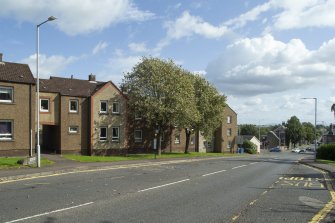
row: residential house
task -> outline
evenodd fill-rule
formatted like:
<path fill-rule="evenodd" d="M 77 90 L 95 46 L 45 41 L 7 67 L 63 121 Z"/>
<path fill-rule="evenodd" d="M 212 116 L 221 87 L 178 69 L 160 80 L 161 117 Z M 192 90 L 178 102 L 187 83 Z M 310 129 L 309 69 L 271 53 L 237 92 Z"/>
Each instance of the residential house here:
<path fill-rule="evenodd" d="M 222 122 L 220 127 L 215 131 L 214 140 L 213 151 L 217 152 L 228 153 L 235 153 L 237 150 L 237 138 L 238 132 L 237 117 L 237 113 L 228 105 L 226 105 L 224 112 L 224 121 Z"/>
<path fill-rule="evenodd" d="M 89 80 L 83 80 L 71 78 L 51 77 L 48 79 L 40 79 L 40 120 L 42 140 L 41 147 L 42 152 L 67 153 L 96 154 L 101 154 L 112 153 L 115 149 L 119 150 L 126 147 L 125 126 L 126 108 L 126 99 L 118 88 L 111 82 L 97 82 L 94 75 L 89 75 Z"/>
<path fill-rule="evenodd" d="M 35 122 L 35 94 L 36 90 L 34 78 L 27 64 L 14 63 L 10 62 L 6 62 L 2 60 L 2 54 L 0 54 L 0 156 L 5 155 L 31 155 L 34 153 L 35 137 L 35 130 L 34 126 Z"/>
<path fill-rule="evenodd" d="M 283 149 L 285 148 L 287 143 L 286 140 L 286 127 L 282 125 L 281 125 L 274 130 L 267 133 L 266 139 L 264 142 L 264 148 L 266 149 L 270 149 L 276 147 L 280 147 Z"/>
<path fill-rule="evenodd" d="M 257 154 L 258 153 L 260 153 L 261 145 L 261 143 L 258 138 L 252 135 L 240 135 L 236 138 L 238 138 L 237 143 L 239 147 L 242 147 L 242 145 L 245 140 L 249 140 L 251 142 L 256 145 Z"/>

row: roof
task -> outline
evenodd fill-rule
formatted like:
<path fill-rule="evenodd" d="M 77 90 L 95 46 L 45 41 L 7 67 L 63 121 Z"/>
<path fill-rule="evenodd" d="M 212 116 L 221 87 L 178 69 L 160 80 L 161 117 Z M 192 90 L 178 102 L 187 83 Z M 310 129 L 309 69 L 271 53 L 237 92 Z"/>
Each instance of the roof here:
<path fill-rule="evenodd" d="M 19 83 L 30 84 L 35 84 L 35 80 L 31 71 L 28 65 L 26 64 L 15 63 L 9 62 L 4 62 L 0 61 L 0 81 L 7 82 Z"/>
<path fill-rule="evenodd" d="M 242 144 L 245 140 L 249 140 L 249 141 L 253 138 L 255 138 L 258 142 L 259 140 L 256 136 L 252 135 L 239 135 L 237 139 L 238 144 Z"/>
<path fill-rule="evenodd" d="M 226 102 L 226 107 L 227 107 L 233 112 L 237 115 L 237 114 Z"/>
<path fill-rule="evenodd" d="M 88 97 L 95 93 L 98 90 L 108 82 L 99 82 L 69 78 L 55 77 L 51 76 L 50 79 L 40 79 L 40 91 L 43 92 L 59 93 L 62 95 L 72 96 L 83 97 Z"/>

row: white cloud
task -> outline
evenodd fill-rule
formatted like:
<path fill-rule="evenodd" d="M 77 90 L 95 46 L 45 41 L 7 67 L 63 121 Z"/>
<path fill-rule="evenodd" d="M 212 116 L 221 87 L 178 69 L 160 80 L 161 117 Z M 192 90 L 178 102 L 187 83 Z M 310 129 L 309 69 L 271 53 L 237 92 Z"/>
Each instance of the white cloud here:
<path fill-rule="evenodd" d="M 142 42 L 143 43 L 132 43 L 128 44 L 129 49 L 133 51 L 133 52 L 140 53 L 147 52 L 149 50 L 146 46 L 146 44 Z"/>
<path fill-rule="evenodd" d="M 201 18 L 196 16 L 192 16 L 189 12 L 185 11 L 181 16 L 174 21 L 169 21 L 165 23 L 165 27 L 167 28 L 167 34 L 169 38 L 174 39 L 178 39 L 186 37 L 190 37 L 196 34 L 210 39 L 217 39 L 222 37 L 228 33 L 228 31 L 227 27 L 223 26 L 214 26 L 206 22 Z"/>
<path fill-rule="evenodd" d="M 47 57 L 46 55 L 40 54 L 39 59 L 39 74 L 40 78 L 49 78 L 49 76 L 54 75 L 59 75 L 67 66 L 68 65 L 78 60 L 78 58 L 73 56 L 67 57 L 67 58 L 63 56 L 59 55 L 54 55 Z M 32 72 L 35 76 L 36 78 L 36 54 L 34 54 L 20 61 L 22 63 L 28 64 Z"/>
<path fill-rule="evenodd" d="M 82 0 L 79 2 L 76 0 L 13 0 L 1 2 L 0 12 L 0 16 L 5 17 L 13 17 L 20 21 L 28 21 L 37 24 L 41 22 L 52 15 L 59 19 L 51 23 L 62 31 L 70 35 L 74 35 L 92 32 L 102 30 L 116 23 L 127 21 L 143 21 L 151 18 L 155 15 L 148 11 L 142 11 L 130 0 L 102 0 L 98 1 L 90 0 Z"/>
<path fill-rule="evenodd" d="M 324 43 L 317 51 L 309 51 L 300 39 L 293 39 L 286 43 L 276 40 L 270 34 L 259 38 L 247 38 L 239 40 L 226 47 L 221 57 L 209 63 L 206 70 L 208 78 L 220 88 L 222 92 L 230 94 L 250 96 L 264 94 L 271 94 L 277 92 L 281 92 L 292 89 L 304 88 L 316 84 L 325 83 L 330 83 L 335 81 L 335 58 L 332 56 L 335 52 L 335 39 Z"/>
<path fill-rule="evenodd" d="M 94 48 L 92 51 L 92 54 L 95 55 L 108 47 L 110 45 L 106 42 L 99 42 Z"/>

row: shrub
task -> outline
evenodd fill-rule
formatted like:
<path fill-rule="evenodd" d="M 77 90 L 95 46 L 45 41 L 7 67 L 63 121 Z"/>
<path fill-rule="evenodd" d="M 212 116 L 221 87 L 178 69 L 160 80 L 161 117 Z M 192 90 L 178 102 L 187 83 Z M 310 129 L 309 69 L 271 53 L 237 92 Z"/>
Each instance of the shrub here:
<path fill-rule="evenodd" d="M 251 154 L 255 154 L 257 153 L 257 149 L 256 145 L 249 140 L 245 140 L 242 145 L 242 146 L 245 150 L 245 152 Z"/>
<path fill-rule="evenodd" d="M 317 150 L 316 158 L 318 159 L 331 160 L 335 161 L 335 144 L 329 144 L 325 145 L 321 145 Z"/>

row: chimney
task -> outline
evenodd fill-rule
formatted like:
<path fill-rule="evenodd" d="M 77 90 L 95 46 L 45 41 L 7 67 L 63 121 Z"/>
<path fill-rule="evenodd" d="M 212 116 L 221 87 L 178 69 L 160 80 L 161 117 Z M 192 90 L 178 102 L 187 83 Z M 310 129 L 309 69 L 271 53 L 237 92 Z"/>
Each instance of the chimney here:
<path fill-rule="evenodd" d="M 2 61 L 3 59 L 3 55 L 4 54 L 0 53 L 0 62 L 4 62 Z"/>
<path fill-rule="evenodd" d="M 96 80 L 96 76 L 92 74 L 90 74 L 89 77 L 89 81 L 95 82 Z"/>

